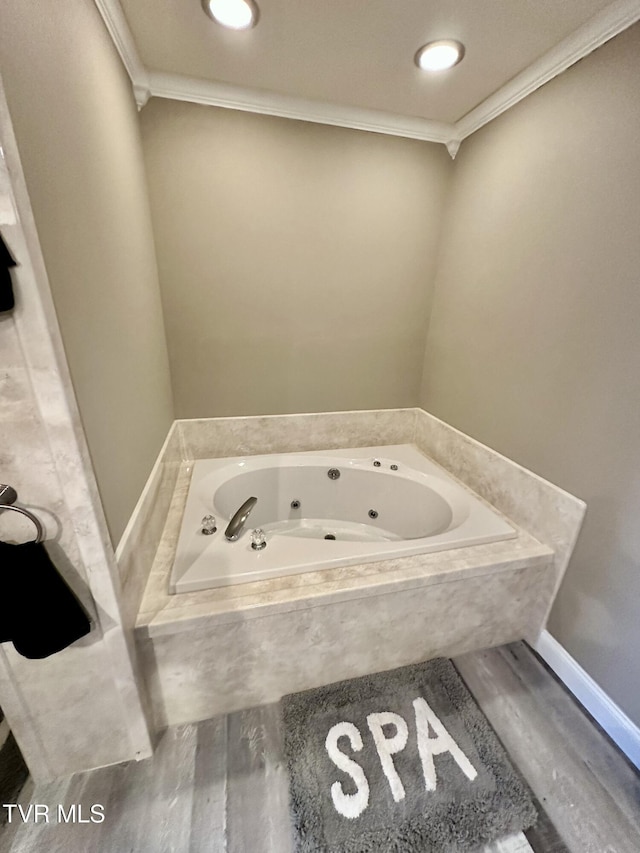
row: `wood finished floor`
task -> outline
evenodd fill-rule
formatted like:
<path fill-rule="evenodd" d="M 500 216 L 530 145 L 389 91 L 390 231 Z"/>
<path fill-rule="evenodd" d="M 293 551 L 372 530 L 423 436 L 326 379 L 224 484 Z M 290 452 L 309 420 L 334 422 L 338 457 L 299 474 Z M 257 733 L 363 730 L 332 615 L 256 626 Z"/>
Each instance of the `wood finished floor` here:
<path fill-rule="evenodd" d="M 24 809 L 30 803 L 50 806 L 51 822 L 13 822 L 0 831 L 1 853 L 215 853 L 292 853 L 288 811 L 287 775 L 283 764 L 277 706 L 273 705 L 231 714 L 197 724 L 170 728 L 164 735 L 153 759 L 75 775 L 69 779 L 36 788 L 28 781 L 20 798 Z M 640 853 L 640 777 L 523 643 L 455 658 L 458 669 L 558 832 L 544 821 L 535 831 L 503 840 L 484 849 L 486 853 Z M 84 818 L 89 818 L 91 804 L 104 804 L 104 823 L 54 823 L 58 804 L 68 807 L 82 803 Z"/>

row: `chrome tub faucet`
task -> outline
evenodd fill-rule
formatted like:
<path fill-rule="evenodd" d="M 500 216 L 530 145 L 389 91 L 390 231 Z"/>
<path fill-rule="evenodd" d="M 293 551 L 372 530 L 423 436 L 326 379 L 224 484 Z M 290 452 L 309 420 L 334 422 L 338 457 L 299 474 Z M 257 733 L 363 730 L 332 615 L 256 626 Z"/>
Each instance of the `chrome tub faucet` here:
<path fill-rule="evenodd" d="M 239 537 L 249 515 L 256 504 L 258 499 L 255 497 L 249 497 L 239 508 L 232 517 L 224 533 L 225 537 L 228 541 L 236 541 Z"/>

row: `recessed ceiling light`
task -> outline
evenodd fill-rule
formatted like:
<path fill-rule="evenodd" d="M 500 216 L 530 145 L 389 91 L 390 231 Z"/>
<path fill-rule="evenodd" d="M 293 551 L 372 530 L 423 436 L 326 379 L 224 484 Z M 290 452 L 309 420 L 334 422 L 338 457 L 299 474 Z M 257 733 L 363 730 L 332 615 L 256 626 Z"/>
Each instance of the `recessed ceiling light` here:
<path fill-rule="evenodd" d="M 420 48 L 415 56 L 416 65 L 423 70 L 436 71 L 448 69 L 454 66 L 460 62 L 464 56 L 465 50 L 463 43 L 453 40 L 439 40 L 427 44 Z"/>
<path fill-rule="evenodd" d="M 239 30 L 249 29 L 257 24 L 258 16 L 258 6 L 251 0 L 202 0 L 203 7 L 208 15 L 221 25 L 232 29 Z"/>

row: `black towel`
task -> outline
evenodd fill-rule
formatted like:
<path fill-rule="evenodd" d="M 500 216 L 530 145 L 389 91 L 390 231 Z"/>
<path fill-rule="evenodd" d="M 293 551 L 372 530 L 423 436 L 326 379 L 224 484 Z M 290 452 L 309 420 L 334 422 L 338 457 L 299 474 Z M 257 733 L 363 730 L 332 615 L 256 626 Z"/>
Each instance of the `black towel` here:
<path fill-rule="evenodd" d="M 65 648 L 90 631 L 90 622 L 81 604 L 53 565 L 47 552 L 42 544 L 34 542 L 16 545 L 0 542 L 0 642 L 12 641 L 17 651 L 26 658 L 37 659 L 47 657 Z"/>
<path fill-rule="evenodd" d="M 0 235 L 0 312 L 8 311 L 13 309 L 15 305 L 10 271 L 10 267 L 16 266 L 16 263 Z"/>

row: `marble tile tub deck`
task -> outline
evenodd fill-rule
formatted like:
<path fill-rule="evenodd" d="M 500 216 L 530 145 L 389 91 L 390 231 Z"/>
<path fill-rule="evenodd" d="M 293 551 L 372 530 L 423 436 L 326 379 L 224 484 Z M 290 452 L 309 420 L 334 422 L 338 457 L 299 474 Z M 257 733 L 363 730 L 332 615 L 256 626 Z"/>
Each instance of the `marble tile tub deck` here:
<path fill-rule="evenodd" d="M 358 428 L 376 423 L 377 429 L 361 429 L 354 446 L 387 439 L 412 442 L 505 515 L 518 529 L 518 536 L 511 540 L 316 572 L 219 589 L 169 595 L 168 583 L 191 474 L 190 459 L 180 465 L 165 525 L 151 569 L 136 623 L 136 638 L 157 727 L 195 721 L 278 700 L 285 693 L 443 655 L 451 656 L 524 638 L 534 642 L 542 628 L 574 544 L 584 512 L 583 503 L 418 409 L 385 413 L 383 437 L 373 413 L 339 413 L 349 427 L 339 444 L 346 447 Z M 269 453 L 264 434 L 277 436 L 275 451 L 299 449 L 297 435 L 309 417 L 326 429 L 323 415 L 189 422 L 181 432 L 184 457 L 229 456 L 229 446 L 246 453 Z M 293 440 L 288 443 L 281 427 L 288 418 Z M 241 441 L 255 429 L 261 441 Z M 333 428 L 338 413 L 325 416 Z M 335 430 L 330 445 L 336 446 Z"/>

